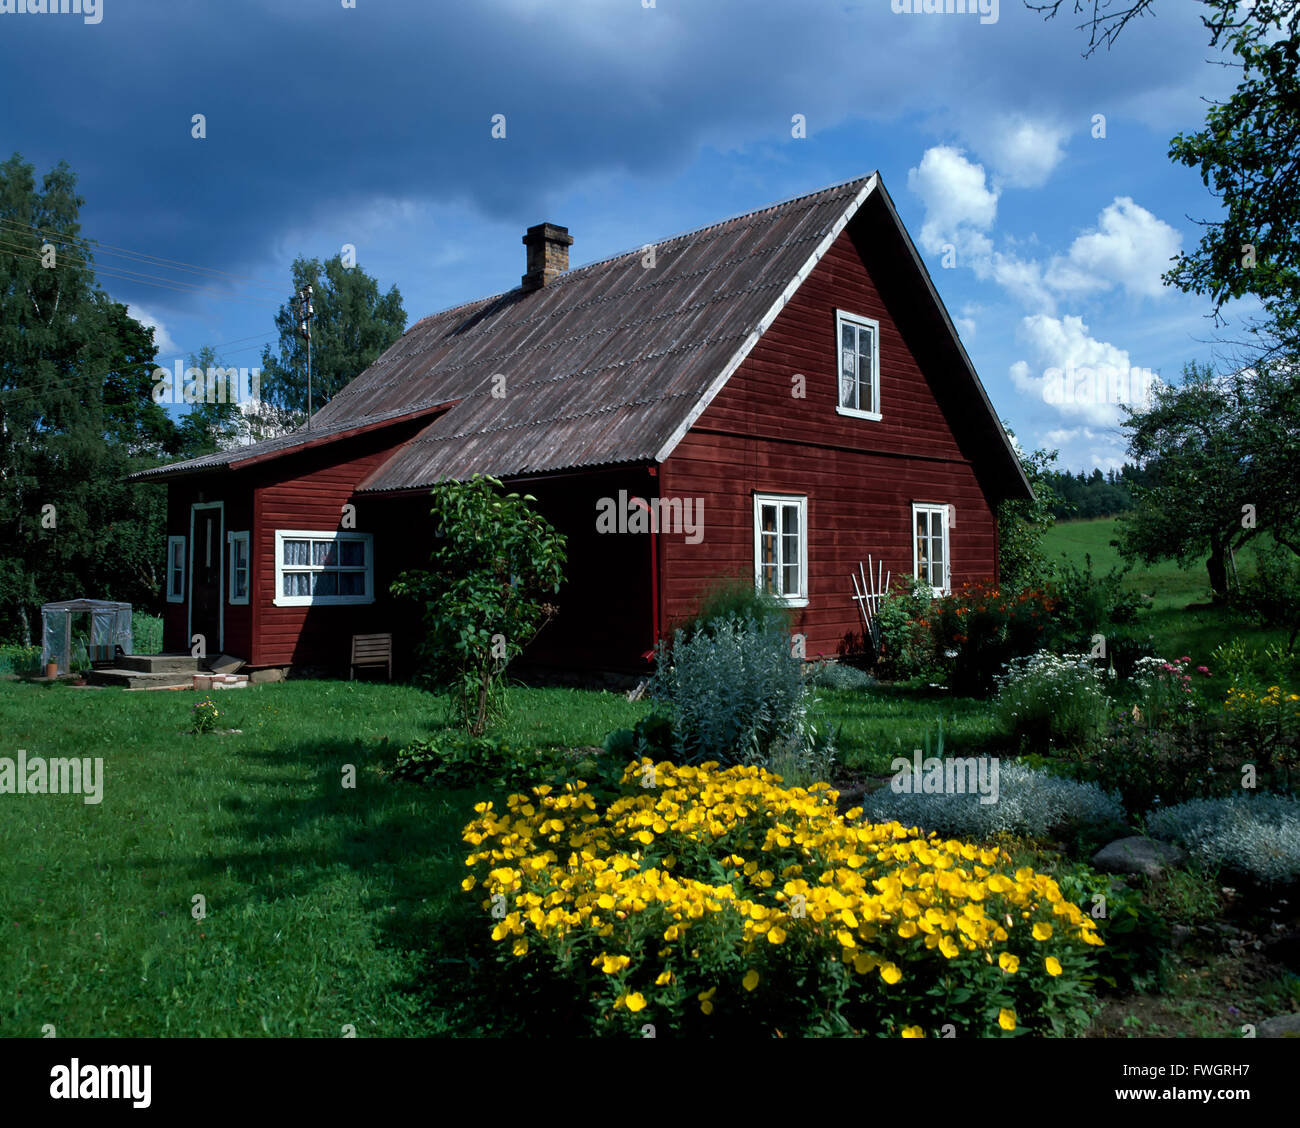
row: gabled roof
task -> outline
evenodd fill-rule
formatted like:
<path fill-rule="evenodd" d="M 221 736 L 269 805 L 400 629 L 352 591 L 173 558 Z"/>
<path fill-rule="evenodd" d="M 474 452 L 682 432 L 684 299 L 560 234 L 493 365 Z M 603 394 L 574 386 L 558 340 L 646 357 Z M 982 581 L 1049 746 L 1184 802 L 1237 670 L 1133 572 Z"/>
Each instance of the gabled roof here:
<path fill-rule="evenodd" d="M 439 313 L 418 322 L 313 417 L 315 438 L 408 416 L 426 404 L 453 404 L 359 485 L 363 492 L 407 491 L 480 473 L 506 478 L 558 470 L 665 461 L 864 203 L 875 194 L 906 249 L 902 258 L 937 309 L 951 358 L 972 387 L 966 401 L 984 408 L 979 432 L 1010 494 L 1030 494 L 1024 475 L 923 265 L 877 175 L 871 174 L 570 271 L 538 290 L 517 289 Z M 158 477 L 236 465 L 218 460 L 239 451 L 138 474 Z M 258 443 L 267 457 L 311 442 L 302 431 L 281 449 Z"/>

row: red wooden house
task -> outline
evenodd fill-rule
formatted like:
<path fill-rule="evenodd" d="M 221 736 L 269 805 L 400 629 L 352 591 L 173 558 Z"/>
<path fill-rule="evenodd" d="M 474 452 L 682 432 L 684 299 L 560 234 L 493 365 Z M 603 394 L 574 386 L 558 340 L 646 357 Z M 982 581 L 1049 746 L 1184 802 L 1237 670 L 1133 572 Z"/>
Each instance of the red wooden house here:
<path fill-rule="evenodd" d="M 538 497 L 540 510 L 569 537 L 569 566 L 556 617 L 526 656 L 552 665 L 642 670 L 657 639 L 691 609 L 702 588 L 720 576 L 751 575 L 796 608 L 809 655 L 838 652 L 860 625 L 850 577 L 869 554 L 897 575 L 923 575 L 936 589 L 996 576 L 998 501 L 1030 496 L 1028 483 L 935 288 L 878 175 L 873 174 L 570 271 L 567 229 L 543 223 L 525 234 L 528 272 L 513 290 L 422 319 L 293 435 L 142 472 L 136 478 L 169 483 L 166 649 L 188 651 L 193 634 L 253 667 L 347 668 L 353 634 L 393 631 L 399 667 L 408 666 L 419 617 L 387 590 L 400 570 L 425 565 L 432 540 L 425 495 L 436 481 L 488 473 Z"/>

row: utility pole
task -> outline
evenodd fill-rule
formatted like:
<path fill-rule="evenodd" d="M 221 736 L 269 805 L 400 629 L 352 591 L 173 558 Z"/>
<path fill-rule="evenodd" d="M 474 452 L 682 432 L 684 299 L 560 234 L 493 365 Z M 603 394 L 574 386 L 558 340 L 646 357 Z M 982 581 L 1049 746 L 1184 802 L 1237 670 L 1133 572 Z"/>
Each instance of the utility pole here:
<path fill-rule="evenodd" d="M 298 334 L 306 341 L 307 357 L 307 429 L 311 430 L 312 402 L 311 352 L 311 324 L 314 314 L 312 303 L 312 285 L 306 285 L 297 295 Z"/>

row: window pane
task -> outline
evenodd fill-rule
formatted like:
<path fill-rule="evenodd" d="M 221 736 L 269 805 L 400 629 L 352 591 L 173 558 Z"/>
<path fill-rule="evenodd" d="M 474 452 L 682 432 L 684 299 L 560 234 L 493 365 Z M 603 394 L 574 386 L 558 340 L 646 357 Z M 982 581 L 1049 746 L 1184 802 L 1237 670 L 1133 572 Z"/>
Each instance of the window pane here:
<path fill-rule="evenodd" d="M 764 563 L 761 569 L 762 587 L 764 591 L 774 594 L 780 594 L 777 582 L 777 568 L 775 564 L 770 564 Z"/>
<path fill-rule="evenodd" d="M 312 546 L 312 562 L 316 567 L 337 565 L 338 559 L 337 545 L 333 542 L 327 541 L 313 541 Z"/>
<path fill-rule="evenodd" d="M 365 574 L 361 572 L 342 572 L 338 574 L 339 594 L 345 595 L 365 596 Z"/>
<path fill-rule="evenodd" d="M 339 543 L 339 562 L 342 567 L 365 567 L 365 547 L 364 542 L 357 540 L 345 540 Z"/>
<path fill-rule="evenodd" d="M 783 594 L 789 597 L 797 597 L 800 591 L 799 576 L 799 565 L 795 563 L 788 563 L 783 567 L 784 579 Z"/>
<path fill-rule="evenodd" d="M 337 583 L 337 573 L 329 572 L 321 572 L 311 574 L 312 586 L 311 594 L 315 596 L 332 596 L 338 594 Z"/>
<path fill-rule="evenodd" d="M 283 564 L 304 566 L 309 564 L 309 542 L 305 540 L 284 540 L 283 545 Z"/>
<path fill-rule="evenodd" d="M 282 586 L 284 596 L 305 596 L 310 594 L 309 574 L 292 572 L 288 572 L 283 574 Z"/>
<path fill-rule="evenodd" d="M 852 325 L 846 324 L 842 326 L 840 351 L 841 355 L 840 406 L 854 409 L 857 405 L 857 394 L 856 390 L 857 378 L 855 335 Z"/>

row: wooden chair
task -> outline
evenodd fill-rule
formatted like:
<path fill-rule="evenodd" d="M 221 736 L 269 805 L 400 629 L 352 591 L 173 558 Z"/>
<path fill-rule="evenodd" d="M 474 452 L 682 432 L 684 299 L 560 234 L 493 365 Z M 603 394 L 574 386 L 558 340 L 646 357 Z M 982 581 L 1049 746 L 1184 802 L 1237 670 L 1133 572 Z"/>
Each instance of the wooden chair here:
<path fill-rule="evenodd" d="M 388 681 L 392 676 L 392 633 L 383 634 L 352 635 L 352 642 L 350 672 L 350 681 L 354 678 L 355 667 L 383 666 L 387 668 Z"/>

